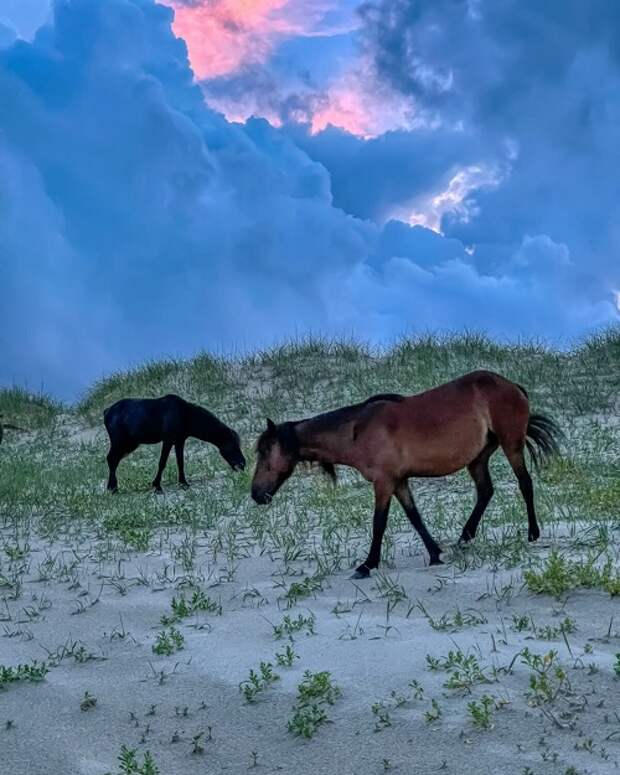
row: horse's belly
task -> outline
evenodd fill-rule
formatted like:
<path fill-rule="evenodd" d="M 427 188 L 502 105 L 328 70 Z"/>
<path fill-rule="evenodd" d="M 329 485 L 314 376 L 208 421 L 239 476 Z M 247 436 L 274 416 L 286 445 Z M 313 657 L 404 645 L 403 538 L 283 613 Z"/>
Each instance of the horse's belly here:
<path fill-rule="evenodd" d="M 481 421 L 465 428 L 457 427 L 438 433 L 435 438 L 430 438 L 423 440 L 414 440 L 408 445 L 410 454 L 403 456 L 409 459 L 410 476 L 445 476 L 456 472 L 469 465 L 482 451 L 486 445 L 488 431 Z"/>

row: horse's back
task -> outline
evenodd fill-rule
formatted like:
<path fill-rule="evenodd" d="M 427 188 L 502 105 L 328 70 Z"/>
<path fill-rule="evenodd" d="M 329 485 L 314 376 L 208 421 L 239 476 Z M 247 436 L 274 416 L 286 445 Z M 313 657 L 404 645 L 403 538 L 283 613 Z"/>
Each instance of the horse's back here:
<path fill-rule="evenodd" d="M 136 444 L 148 444 L 161 442 L 165 436 L 173 436 L 182 434 L 184 423 L 184 413 L 185 401 L 175 394 L 169 394 L 158 398 L 129 398 L 121 399 L 104 411 L 104 422 L 110 436 L 125 439 Z"/>
<path fill-rule="evenodd" d="M 487 445 L 490 433 L 505 433 L 514 425 L 514 416 L 518 414 L 517 423 L 520 432 L 523 414 L 527 423 L 528 403 L 519 387 L 502 376 L 486 370 L 477 370 L 421 393 L 407 397 L 401 402 L 380 403 L 366 423 L 365 431 L 368 447 L 374 449 L 393 449 L 394 465 L 397 459 L 402 461 L 402 474 L 434 476 L 452 473 L 469 464 Z"/>

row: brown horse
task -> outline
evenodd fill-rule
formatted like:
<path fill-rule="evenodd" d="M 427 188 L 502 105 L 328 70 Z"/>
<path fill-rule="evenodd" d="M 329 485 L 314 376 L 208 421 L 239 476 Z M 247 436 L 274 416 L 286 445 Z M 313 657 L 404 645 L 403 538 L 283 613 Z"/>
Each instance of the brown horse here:
<path fill-rule="evenodd" d="M 361 403 L 322 414 L 305 420 L 275 424 L 270 419 L 257 444 L 258 458 L 252 484 L 252 497 L 258 504 L 267 504 L 283 483 L 289 478 L 300 461 L 316 462 L 335 479 L 334 463 L 354 467 L 374 486 L 375 504 L 372 541 L 368 557 L 355 571 L 354 578 L 368 577 L 370 570 L 378 567 L 391 499 L 395 495 L 430 554 L 430 564 L 441 564 L 439 547 L 427 530 L 415 505 L 408 483 L 408 478 L 445 476 L 467 467 L 477 489 L 477 501 L 462 531 L 460 541 L 466 542 L 474 538 L 480 520 L 494 492 L 488 466 L 490 457 L 500 445 L 515 474 L 527 508 L 529 541 L 535 541 L 540 534 L 535 512 L 532 481 L 525 464 L 524 452 L 526 445 L 536 466 L 545 458 L 557 452 L 560 432 L 554 421 L 541 415 L 530 415 L 528 396 L 524 388 L 491 371 L 474 371 L 446 384 L 410 397 L 393 394 L 376 395 Z"/>

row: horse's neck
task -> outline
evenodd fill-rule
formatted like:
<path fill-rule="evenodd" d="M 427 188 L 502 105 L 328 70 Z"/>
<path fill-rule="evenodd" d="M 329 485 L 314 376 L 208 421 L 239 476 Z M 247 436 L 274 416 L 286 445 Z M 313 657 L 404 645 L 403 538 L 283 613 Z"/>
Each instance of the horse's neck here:
<path fill-rule="evenodd" d="M 305 461 L 338 464 L 349 464 L 349 446 L 343 440 L 342 428 L 328 429 L 319 426 L 312 420 L 305 420 L 295 425 L 295 432 L 298 440 L 300 457 Z"/>
<path fill-rule="evenodd" d="M 224 430 L 225 426 L 212 415 L 201 408 L 202 407 L 192 406 L 190 412 L 190 420 L 189 425 L 190 433 L 203 441 L 219 446 L 223 443 L 225 434 Z"/>

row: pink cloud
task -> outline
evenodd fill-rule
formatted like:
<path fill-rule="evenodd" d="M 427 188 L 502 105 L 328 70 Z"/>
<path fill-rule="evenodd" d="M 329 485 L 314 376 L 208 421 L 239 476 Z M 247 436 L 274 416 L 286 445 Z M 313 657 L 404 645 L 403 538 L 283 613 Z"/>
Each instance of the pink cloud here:
<path fill-rule="evenodd" d="M 237 71 L 242 65 L 265 61 L 269 55 L 277 37 L 295 32 L 281 14 L 289 0 L 216 0 L 199 5 L 187 5 L 172 1 L 175 11 L 174 32 L 186 41 L 193 70 L 198 78 L 210 78 L 224 75 Z"/>
<path fill-rule="evenodd" d="M 411 108 L 409 103 L 403 99 L 390 94 L 374 91 L 372 87 L 373 78 L 365 82 L 357 76 L 348 75 L 342 78 L 330 86 L 326 94 L 316 105 L 309 120 L 313 134 L 320 132 L 329 125 L 343 129 L 355 135 L 368 139 L 393 129 L 410 127 L 412 123 Z"/>
<path fill-rule="evenodd" d="M 189 5 L 178 0 L 166 0 L 175 10 L 174 32 L 187 42 L 192 69 L 200 80 L 232 74 L 245 66 L 265 62 L 278 42 L 288 37 L 299 35 L 326 34 L 318 28 L 325 15 L 335 4 L 334 0 L 220 0 L 209 0 Z"/>
<path fill-rule="evenodd" d="M 339 0 L 205 0 L 191 4 L 176 0 L 166 0 L 175 10 L 174 32 L 186 41 L 193 70 L 200 81 L 234 74 L 245 68 L 266 63 L 273 51 L 282 40 L 292 37 L 329 35 L 353 30 L 358 23 L 355 17 L 345 13 Z M 410 106 L 400 97 L 379 88 L 369 65 L 361 58 L 345 65 L 345 71 L 334 75 L 333 82 L 322 91 L 313 92 L 299 83 L 279 83 L 277 95 L 262 93 L 261 89 L 231 98 L 221 94 L 209 97 L 210 104 L 224 113 L 229 120 L 243 121 L 252 115 L 260 115 L 276 126 L 282 123 L 283 118 L 279 113 L 278 102 L 291 93 L 297 93 L 303 98 L 295 120 L 310 124 L 313 134 L 331 125 L 361 137 L 371 138 L 391 129 L 411 127 Z M 332 18 L 334 9 L 340 13 L 335 22 Z"/>

